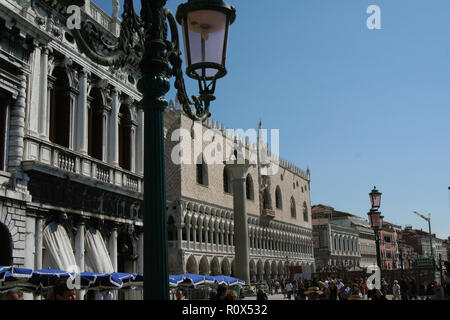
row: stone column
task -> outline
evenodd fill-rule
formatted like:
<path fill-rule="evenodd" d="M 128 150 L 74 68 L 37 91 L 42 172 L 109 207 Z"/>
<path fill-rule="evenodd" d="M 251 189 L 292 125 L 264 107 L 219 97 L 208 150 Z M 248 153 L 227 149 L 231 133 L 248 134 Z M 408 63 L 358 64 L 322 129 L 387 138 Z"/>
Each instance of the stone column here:
<path fill-rule="evenodd" d="M 118 272 L 118 258 L 117 260 L 118 255 L 117 244 L 118 230 L 118 226 L 114 225 L 110 236 L 109 243 L 109 250 L 111 261 L 113 266 L 114 272 Z"/>
<path fill-rule="evenodd" d="M 233 199 L 234 221 L 234 233 L 236 237 L 235 256 L 235 273 L 236 277 L 243 280 L 248 284 L 250 283 L 249 260 L 248 225 L 246 209 L 245 183 L 248 170 L 251 165 L 246 161 L 242 163 L 238 160 L 231 164 L 227 162 L 226 166 L 231 174 L 233 183 Z"/>
<path fill-rule="evenodd" d="M 117 166 L 119 165 L 119 157 L 118 142 L 119 144 L 118 134 L 119 126 L 118 117 L 120 106 L 118 91 L 114 88 L 112 88 L 111 91 L 112 103 L 112 107 L 110 115 L 110 129 L 109 142 L 110 146 L 109 151 L 109 161 L 112 165 Z"/>
<path fill-rule="evenodd" d="M 208 250 L 209 238 L 208 240 L 209 231 L 209 227 L 206 227 L 205 230 L 205 246 L 206 250 Z"/>
<path fill-rule="evenodd" d="M 213 228 L 211 228 L 210 231 L 210 251 L 214 251 L 214 247 L 213 249 L 214 243 L 214 235 Z"/>
<path fill-rule="evenodd" d="M 77 271 L 82 272 L 86 271 L 85 270 L 85 220 L 82 216 L 82 218 L 80 218 L 77 225 L 78 229 L 75 238 L 75 256 L 77 265 L 79 270 Z M 77 299 L 80 300 L 84 300 L 85 290 L 78 290 L 77 293 Z"/>
<path fill-rule="evenodd" d="M 139 174 L 143 174 L 144 170 L 143 166 L 144 160 L 143 156 L 144 152 L 143 153 L 144 145 L 144 118 L 143 111 L 142 107 L 138 106 L 137 109 L 137 120 L 138 124 L 136 130 L 136 173 Z"/>
<path fill-rule="evenodd" d="M 130 155 L 131 163 L 130 167 L 130 171 L 136 173 L 136 162 L 137 164 L 136 157 L 136 126 L 134 125 L 132 125 L 131 130 L 131 144 L 130 148 L 131 150 Z"/>
<path fill-rule="evenodd" d="M 24 140 L 23 142 L 24 134 L 25 121 L 26 87 L 26 80 L 27 78 L 24 70 L 20 70 L 18 77 L 20 81 L 18 89 L 18 95 L 11 109 L 10 114 L 9 142 L 8 145 L 8 171 L 16 175 L 21 175 L 21 162 L 23 158 Z"/>
<path fill-rule="evenodd" d="M 186 248 L 189 249 L 190 249 L 190 223 L 187 223 L 186 226 L 186 241 L 187 245 Z"/>
<path fill-rule="evenodd" d="M 177 224 L 177 245 L 178 249 L 182 249 L 182 230 L 184 226 L 184 223 L 179 223 L 181 224 Z"/>
<path fill-rule="evenodd" d="M 77 123 L 78 121 L 77 130 L 77 151 L 84 154 L 88 154 L 88 104 L 87 100 L 88 80 L 88 72 L 84 69 L 82 69 L 79 74 L 80 74 L 80 93 L 78 99 L 78 106 Z"/>
<path fill-rule="evenodd" d="M 47 118 L 48 112 L 48 62 L 49 48 L 44 46 L 41 50 L 41 59 L 40 76 L 41 74 L 40 83 L 40 87 L 39 114 L 38 112 L 39 117 L 38 130 L 41 138 L 47 140 L 49 139 L 48 134 L 48 125 L 49 123 Z"/>

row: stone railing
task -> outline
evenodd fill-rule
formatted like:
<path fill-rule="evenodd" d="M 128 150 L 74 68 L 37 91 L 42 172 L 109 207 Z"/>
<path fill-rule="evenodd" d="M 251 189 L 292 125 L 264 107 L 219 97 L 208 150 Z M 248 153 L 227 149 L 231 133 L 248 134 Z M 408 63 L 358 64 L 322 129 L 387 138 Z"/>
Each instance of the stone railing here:
<path fill-rule="evenodd" d="M 111 28 L 111 24 L 112 20 L 111 16 L 106 13 L 95 4 L 94 2 L 90 1 L 89 9 L 87 13 L 88 13 L 91 18 L 93 19 L 103 27 L 111 32 L 112 32 Z"/>
<path fill-rule="evenodd" d="M 134 173 L 98 160 L 55 144 L 32 137 L 26 137 L 24 140 L 24 162 L 37 162 L 63 171 L 72 173 L 79 176 L 80 178 L 84 177 L 96 180 L 108 184 L 119 187 L 125 190 L 135 192 L 143 192 L 143 177 Z"/>

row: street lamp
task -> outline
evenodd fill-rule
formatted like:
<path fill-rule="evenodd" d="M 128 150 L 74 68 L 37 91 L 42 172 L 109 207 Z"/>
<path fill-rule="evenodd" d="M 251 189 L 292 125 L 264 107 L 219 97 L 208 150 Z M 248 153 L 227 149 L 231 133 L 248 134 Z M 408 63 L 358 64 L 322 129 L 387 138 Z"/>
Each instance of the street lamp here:
<path fill-rule="evenodd" d="M 383 218 L 384 218 L 378 210 L 380 206 L 381 202 L 381 197 L 382 193 L 380 193 L 375 187 L 369 194 L 371 202 L 371 208 L 368 214 L 371 227 L 374 231 L 375 235 L 376 246 L 377 258 L 377 264 L 380 270 L 381 275 L 381 265 L 380 242 L 380 235 L 379 231 L 382 227 L 383 223 Z"/>
<path fill-rule="evenodd" d="M 168 256 L 165 177 L 164 134 L 164 122 L 163 113 L 168 104 L 164 96 L 170 89 L 169 77 L 174 76 L 178 99 L 184 111 L 194 121 L 204 121 L 210 116 L 209 107 L 214 98 L 216 80 L 226 75 L 225 61 L 229 27 L 235 20 L 236 10 L 221 0 L 190 0 L 178 7 L 176 18 L 170 10 L 164 7 L 168 0 L 141 0 L 141 12 L 139 17 L 135 12 L 132 0 L 124 0 L 120 36 L 111 42 L 97 27 L 95 22 L 86 15 L 80 29 L 73 29 L 72 34 L 80 50 L 96 63 L 117 68 L 130 65 L 139 70 L 142 77 L 138 83 L 138 88 L 143 96 L 141 104 L 145 111 L 144 126 L 145 145 L 144 156 L 144 182 L 145 186 L 144 203 L 144 299 L 169 300 L 168 274 Z M 199 89 L 199 96 L 192 96 L 192 101 L 188 98 L 183 78 L 181 53 L 176 20 L 182 25 L 188 76 L 198 81 Z M 65 7 L 75 3 L 80 6 L 84 5 L 84 0 L 65 0 L 60 3 Z M 170 29 L 170 41 L 167 36 Z"/>

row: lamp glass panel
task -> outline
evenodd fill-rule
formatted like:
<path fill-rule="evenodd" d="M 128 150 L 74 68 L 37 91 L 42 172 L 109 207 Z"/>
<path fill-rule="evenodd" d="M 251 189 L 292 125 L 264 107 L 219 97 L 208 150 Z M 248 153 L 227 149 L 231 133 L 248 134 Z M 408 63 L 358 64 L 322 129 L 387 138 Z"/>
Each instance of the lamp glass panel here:
<path fill-rule="evenodd" d="M 189 48 L 187 48 L 186 37 L 186 31 L 183 23 L 183 33 L 185 49 L 185 54 L 187 55 L 189 49 L 191 61 L 188 61 L 188 65 L 207 62 L 215 63 L 223 65 L 225 39 L 227 24 L 227 18 L 225 13 L 219 11 L 209 10 L 195 10 L 187 13 L 187 22 L 189 42 Z M 212 77 L 216 76 L 217 70 L 212 68 L 200 68 L 195 71 L 201 76 Z"/>
<path fill-rule="evenodd" d="M 378 193 L 371 193 L 370 196 L 371 201 L 372 205 L 372 207 L 380 207 L 381 201 L 381 195 L 380 193 L 376 194 Z"/>

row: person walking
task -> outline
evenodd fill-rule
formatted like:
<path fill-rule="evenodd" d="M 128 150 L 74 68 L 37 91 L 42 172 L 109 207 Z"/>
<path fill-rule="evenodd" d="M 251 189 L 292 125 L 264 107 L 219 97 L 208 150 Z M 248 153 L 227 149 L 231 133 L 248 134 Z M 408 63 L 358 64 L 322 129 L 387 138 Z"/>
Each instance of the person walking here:
<path fill-rule="evenodd" d="M 293 292 L 293 286 L 291 282 L 287 283 L 285 288 L 287 297 L 290 301 L 291 297 L 291 296 Z"/>
<path fill-rule="evenodd" d="M 326 294 L 328 298 L 328 300 L 338 300 L 338 289 L 335 281 L 330 281 L 327 289 Z"/>
<path fill-rule="evenodd" d="M 394 280 L 394 284 L 392 288 L 393 294 L 393 299 L 391 300 L 400 300 L 401 298 L 400 289 L 400 285 L 399 285 L 397 280 Z"/>

